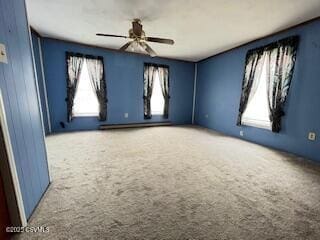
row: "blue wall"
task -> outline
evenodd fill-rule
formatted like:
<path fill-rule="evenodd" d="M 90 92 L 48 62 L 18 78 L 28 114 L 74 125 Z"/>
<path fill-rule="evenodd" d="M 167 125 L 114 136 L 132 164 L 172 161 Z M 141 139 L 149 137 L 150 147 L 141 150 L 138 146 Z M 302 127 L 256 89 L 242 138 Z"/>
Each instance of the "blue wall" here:
<path fill-rule="evenodd" d="M 196 113 L 195 120 L 197 124 L 234 136 L 239 137 L 239 133 L 241 129 L 244 131 L 244 139 L 264 145 L 294 153 L 315 160 L 320 161 L 320 81 L 320 20 L 300 26 L 282 33 L 249 44 L 199 62 L 197 66 L 198 68 L 196 99 Z M 286 115 L 283 119 L 282 124 L 282 129 L 280 133 L 272 133 L 271 131 L 245 126 L 240 127 L 236 126 L 241 90 L 242 80 L 244 72 L 245 57 L 247 50 L 261 46 L 291 35 L 300 35 L 300 41 L 294 73 L 285 110 Z M 316 141 L 312 142 L 307 139 L 308 132 L 313 131 L 319 135 Z"/>
<path fill-rule="evenodd" d="M 42 49 L 44 60 L 44 67 L 48 96 L 48 101 L 53 132 L 89 129 L 97 129 L 101 123 L 113 124 L 132 123 L 137 123 L 155 121 L 163 121 L 161 117 L 154 116 L 151 120 L 144 120 L 143 113 L 143 70 L 144 62 L 150 62 L 169 65 L 170 70 L 170 101 L 169 120 L 176 124 L 191 124 L 192 116 L 194 68 L 194 63 L 158 58 L 153 58 L 143 55 L 124 53 L 72 43 L 46 38 L 42 38 Z M 107 86 L 108 104 L 108 118 L 106 122 L 100 122 L 95 118 L 89 117 L 75 118 L 71 123 L 66 123 L 67 114 L 65 98 L 66 98 L 66 70 L 65 51 L 79 52 L 79 53 L 103 56 L 104 60 Z M 61 121 L 67 124 L 65 129 L 61 128 L 60 123 Z M 124 113 L 129 113 L 129 117 L 124 119 Z"/>
<path fill-rule="evenodd" d="M 33 31 L 32 33 L 32 43 L 34 55 L 35 64 L 35 68 L 37 76 L 39 91 L 40 100 L 41 104 L 41 109 L 43 118 L 43 122 L 46 135 L 47 134 L 49 134 L 49 129 L 48 114 L 45 95 L 45 91 L 46 91 L 43 77 L 42 72 L 41 59 L 40 57 L 41 53 L 39 44 L 38 40 L 40 40 L 40 39 Z"/>
<path fill-rule="evenodd" d="M 36 88 L 28 26 L 27 25 L 26 12 L 24 0 L 0 0 L 0 42 L 6 45 L 8 60 L 8 64 L 0 63 L 0 87 L 3 95 L 9 131 L 13 150 L 26 213 L 28 218 L 35 207 L 46 189 L 49 183 L 47 160 L 41 120 Z"/>

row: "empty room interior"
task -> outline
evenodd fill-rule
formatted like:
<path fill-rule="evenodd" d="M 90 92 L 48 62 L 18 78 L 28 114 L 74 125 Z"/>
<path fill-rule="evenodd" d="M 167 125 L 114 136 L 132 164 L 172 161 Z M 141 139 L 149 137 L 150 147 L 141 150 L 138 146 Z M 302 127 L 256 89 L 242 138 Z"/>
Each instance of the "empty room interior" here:
<path fill-rule="evenodd" d="M 205 0 L 201 1 L 189 0 L 76 0 L 0 0 L 0 240 L 48 239 L 167 240 L 279 240 L 320 240 L 320 0 L 315 0 Z"/>

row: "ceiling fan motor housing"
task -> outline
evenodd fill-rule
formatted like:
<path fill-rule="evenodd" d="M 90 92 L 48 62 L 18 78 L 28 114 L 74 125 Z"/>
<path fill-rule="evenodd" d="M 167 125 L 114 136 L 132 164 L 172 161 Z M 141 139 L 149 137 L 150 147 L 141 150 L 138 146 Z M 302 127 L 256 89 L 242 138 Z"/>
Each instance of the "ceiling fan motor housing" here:
<path fill-rule="evenodd" d="M 135 39 L 138 40 L 144 40 L 145 38 L 145 33 L 142 29 L 141 34 L 140 36 L 135 34 L 133 31 L 133 29 L 130 29 L 129 32 L 129 38 Z"/>

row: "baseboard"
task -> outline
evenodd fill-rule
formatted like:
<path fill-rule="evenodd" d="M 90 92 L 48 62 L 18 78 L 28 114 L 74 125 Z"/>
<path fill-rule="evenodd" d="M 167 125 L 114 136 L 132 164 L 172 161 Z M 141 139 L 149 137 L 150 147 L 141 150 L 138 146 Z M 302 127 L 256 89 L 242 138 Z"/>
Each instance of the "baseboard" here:
<path fill-rule="evenodd" d="M 162 126 L 168 126 L 172 125 L 172 123 L 168 121 L 166 122 L 161 122 L 143 123 L 139 123 L 121 124 L 110 124 L 100 125 L 99 129 L 101 130 L 114 129 L 131 128 L 149 127 Z"/>

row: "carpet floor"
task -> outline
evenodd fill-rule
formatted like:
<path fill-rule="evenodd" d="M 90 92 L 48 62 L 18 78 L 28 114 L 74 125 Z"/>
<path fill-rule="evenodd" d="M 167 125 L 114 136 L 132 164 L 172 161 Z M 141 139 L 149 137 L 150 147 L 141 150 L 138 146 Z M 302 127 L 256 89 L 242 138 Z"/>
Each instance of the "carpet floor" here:
<path fill-rule="evenodd" d="M 54 135 L 47 138 L 47 146 L 53 181 L 30 220 L 29 226 L 49 226 L 49 233 L 26 233 L 15 236 L 16 239 L 89 239 L 132 240 L 157 239 L 161 240 L 240 239 L 250 240 L 277 239 L 320 239 L 320 166 L 295 156 L 196 127 L 155 127 L 151 128 L 81 132 Z"/>

